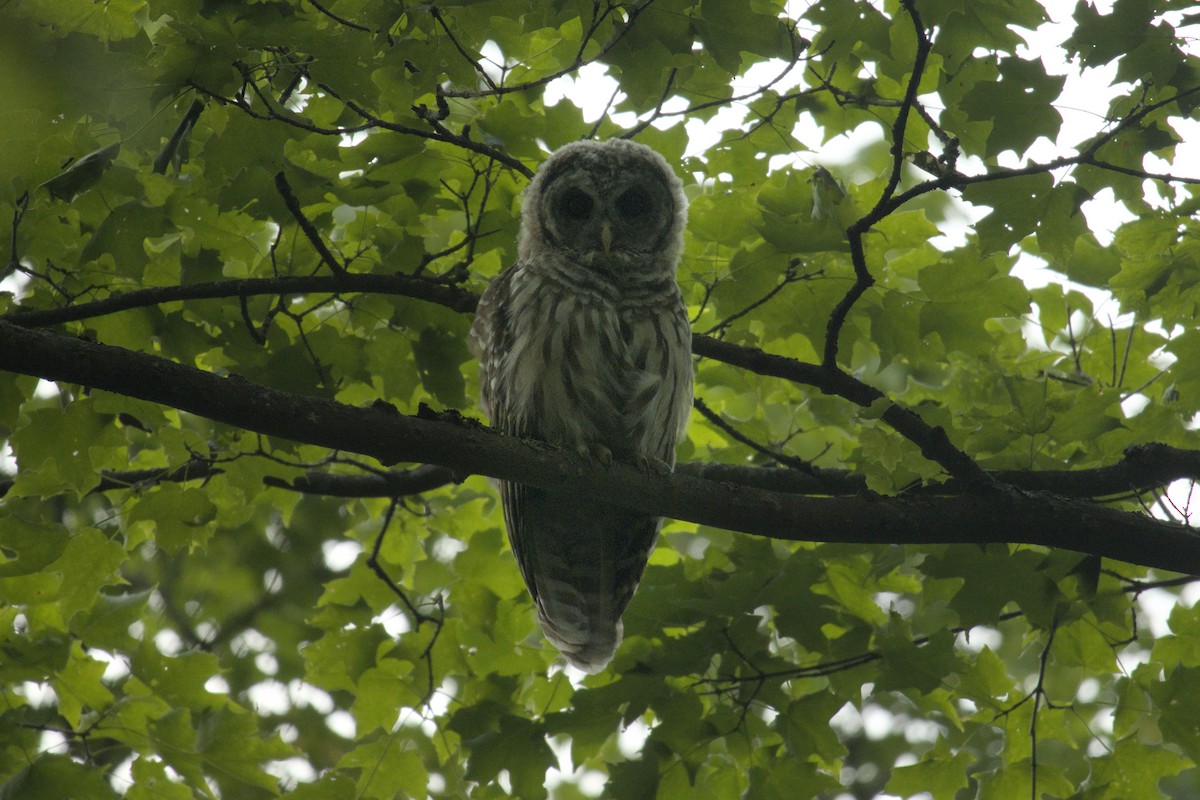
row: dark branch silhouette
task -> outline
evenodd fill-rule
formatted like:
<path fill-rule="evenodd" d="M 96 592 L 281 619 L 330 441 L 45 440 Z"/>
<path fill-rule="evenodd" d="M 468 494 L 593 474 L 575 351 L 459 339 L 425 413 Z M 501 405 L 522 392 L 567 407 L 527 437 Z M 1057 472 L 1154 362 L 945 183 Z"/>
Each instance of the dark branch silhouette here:
<path fill-rule="evenodd" d="M 493 431 L 454 412 L 409 416 L 387 410 L 356 408 L 325 399 L 277 391 L 234 375 L 224 377 L 147 354 L 0 322 L 0 369 L 80 385 L 166 405 L 239 428 L 304 443 L 371 456 L 385 464 L 412 462 L 439 465 L 459 475 L 480 474 L 546 489 L 615 498 L 632 510 L 785 540 L 881 544 L 908 544 L 1016 542 L 1069 549 L 1177 572 L 1200 573 L 1200 534 L 1188 527 L 1077 500 L 1013 488 L 947 497 L 921 495 L 816 497 L 782 493 L 675 474 L 660 475 L 622 462 L 607 466 L 574 453 L 538 446 Z"/>

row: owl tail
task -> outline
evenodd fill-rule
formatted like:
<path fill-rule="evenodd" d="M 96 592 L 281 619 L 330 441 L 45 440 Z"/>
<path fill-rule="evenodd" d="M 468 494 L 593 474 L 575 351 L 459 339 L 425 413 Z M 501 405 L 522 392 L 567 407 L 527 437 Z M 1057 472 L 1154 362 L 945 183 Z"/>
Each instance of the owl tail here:
<path fill-rule="evenodd" d="M 631 599 L 641 577 L 651 547 L 656 539 L 660 520 L 606 508 L 596 509 L 589 519 L 596 525 L 576 525 L 569 535 L 557 530 L 556 546 L 543 554 L 542 564 L 545 568 L 537 578 L 536 597 L 539 622 L 547 638 L 574 667 L 592 675 L 603 670 L 611 660 L 624 635 L 621 617 Z"/>
<path fill-rule="evenodd" d="M 614 621 L 585 620 L 584 626 L 579 626 L 574 618 L 580 616 L 577 610 L 570 621 L 549 617 L 544 607 L 539 607 L 538 620 L 546 637 L 562 654 L 572 666 L 588 674 L 596 674 L 604 670 L 613 657 L 623 635 L 623 625 L 620 619 Z"/>
<path fill-rule="evenodd" d="M 623 628 L 620 618 L 628 598 L 619 596 L 612 583 L 611 563 L 604 559 L 582 557 L 581 548 L 572 548 L 573 552 L 542 552 L 540 562 L 543 567 L 537 576 L 535 593 L 538 621 L 546 637 L 564 656 L 572 666 L 590 674 L 601 672 L 611 660 L 622 638 Z"/>
<path fill-rule="evenodd" d="M 657 536 L 660 520 L 614 508 L 611 504 L 584 499 L 564 493 L 553 493 L 513 484 L 501 484 L 511 543 L 526 583 L 535 602 L 540 625 L 546 637 L 573 666 L 592 675 L 606 668 L 622 639 L 622 615 L 633 596 Z"/>

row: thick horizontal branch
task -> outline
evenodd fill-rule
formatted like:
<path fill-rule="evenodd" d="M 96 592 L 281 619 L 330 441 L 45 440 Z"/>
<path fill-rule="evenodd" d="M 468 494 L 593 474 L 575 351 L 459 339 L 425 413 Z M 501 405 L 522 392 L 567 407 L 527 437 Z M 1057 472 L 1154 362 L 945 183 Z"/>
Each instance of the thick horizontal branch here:
<path fill-rule="evenodd" d="M 463 313 L 474 311 L 479 296 L 465 289 L 411 276 L 342 273 L 331 275 L 235 280 L 138 290 L 97 301 L 54 309 L 13 311 L 0 316 L 0 320 L 31 328 L 80 320 L 124 310 L 183 300 L 319 292 L 369 292 L 406 296 L 436 303 Z M 838 396 L 865 408 L 886 397 L 882 392 L 837 369 L 831 369 L 693 333 L 692 351 L 697 355 L 728 363 L 755 373 L 812 386 L 827 394 Z M 917 445 L 926 457 L 943 466 L 949 474 L 983 480 L 979 466 L 952 444 L 942 428 L 929 426 L 915 412 L 893 403 L 879 417 Z"/>
<path fill-rule="evenodd" d="M 989 473 L 997 482 L 1023 490 L 1050 493 L 1066 498 L 1085 499 L 1134 495 L 1165 486 L 1176 480 L 1200 480 L 1200 450 L 1182 450 L 1159 442 L 1130 447 L 1120 462 L 1099 468 L 1074 470 L 1000 470 Z M 676 473 L 715 482 L 732 484 L 779 493 L 824 496 L 867 494 L 866 480 L 861 474 L 839 469 L 800 470 L 791 468 L 693 461 L 676 464 Z M 342 497 L 395 497 L 419 494 L 461 480 L 452 470 L 440 466 L 424 465 L 415 468 L 362 474 L 339 473 L 310 469 L 295 479 L 266 474 L 263 484 L 308 494 Z M 217 463 L 197 459 L 174 469 L 150 469 L 103 472 L 101 481 L 94 491 L 99 492 L 171 482 L 206 480 L 222 471 Z M 977 490 L 953 480 L 914 488 L 905 493 L 947 496 L 973 493 Z M 12 486 L 12 479 L 0 481 L 0 498 Z"/>
<path fill-rule="evenodd" d="M 553 490 L 611 498 L 632 509 L 716 527 L 787 540 L 906 544 L 1014 542 L 1064 548 L 1177 572 L 1200 573 L 1200 534 L 1186 527 L 1085 502 L 1011 489 L 952 497 L 910 496 L 889 498 L 876 496 L 812 497 L 768 491 L 681 475 L 658 475 L 624 464 L 601 465 L 568 451 L 546 450 L 473 423 L 352 407 L 328 400 L 291 394 L 261 386 L 237 376 L 223 377 L 145 354 L 0 322 L 0 369 L 87 386 L 169 406 L 227 424 L 268 435 L 374 457 L 384 463 L 415 462 L 439 465 L 461 475 L 481 474 Z"/>
<path fill-rule="evenodd" d="M 344 273 L 331 275 L 246 279 L 137 290 L 88 303 L 41 310 L 16 310 L 0 316 L 0 320 L 24 327 L 47 326 L 176 301 L 320 292 L 337 293 L 369 292 L 409 297 L 435 303 L 462 313 L 473 312 L 479 296 L 469 290 L 424 278 L 398 275 Z M 1011 471 L 987 473 L 993 479 L 1022 489 L 1043 490 L 1071 497 L 1101 497 L 1158 487 L 1172 480 L 1197 476 L 1196 455 L 1190 451 L 1179 451 L 1150 444 L 1118 464 L 1096 470 L 1041 472 Z M 837 369 L 832 369 L 693 333 L 693 353 L 759 374 L 813 387 L 866 408 L 885 399 L 884 393 Z M 879 418 L 915 444 L 927 458 L 944 466 L 950 474 L 973 474 L 978 467 L 951 443 L 943 428 L 929 425 L 910 409 L 894 403 L 887 406 Z M 821 481 L 789 470 L 771 470 L 754 467 L 722 467 L 741 471 L 735 482 L 794 493 L 841 494 L 859 492 L 865 487 L 860 477 L 831 474 Z M 325 492 L 312 487 L 305 489 L 320 493 L 362 492 L 361 496 L 389 496 L 390 490 L 365 479 L 362 486 Z M 943 485 L 949 493 L 960 493 L 974 481 L 952 482 Z M 723 465 L 706 465 L 709 470 Z M 719 480 L 731 480 L 727 473 Z"/>
<path fill-rule="evenodd" d="M 988 473 L 995 482 L 1025 491 L 1050 493 L 1066 498 L 1091 499 L 1138 494 L 1163 487 L 1177 480 L 1200 480 L 1200 451 L 1179 449 L 1159 442 L 1129 447 L 1120 462 L 1097 468 L 1073 470 L 995 470 Z M 759 488 L 775 492 L 824 495 L 860 494 L 867 491 L 865 478 L 860 474 L 842 470 L 823 469 L 815 474 L 794 469 L 714 463 L 685 462 L 676 466 L 678 471 L 701 478 Z M 905 493 L 946 496 L 976 493 L 977 488 L 955 480 L 917 487 Z"/>
<path fill-rule="evenodd" d="M 471 291 L 424 278 L 399 275 L 343 273 L 331 275 L 246 279 L 137 290 L 88 303 L 43 310 L 16 310 L 0 316 L 0 320 L 29 328 L 57 324 L 176 301 L 320 292 L 337 293 L 368 292 L 404 296 L 435 303 L 462 313 L 473 312 L 479 297 Z M 1167 452 L 1159 448 L 1118 464 L 1099 470 L 990 473 L 992 478 L 1019 488 L 1049 491 L 1072 497 L 1099 497 L 1142 490 L 1196 474 L 1190 451 Z M 886 398 L 884 393 L 843 372 L 699 334 L 693 334 L 693 353 L 759 374 L 810 386 L 866 408 Z M 947 473 L 971 473 L 978 467 L 951 443 L 943 429 L 928 425 L 914 412 L 898 404 L 888 405 L 879 418 L 918 446 L 926 457 L 947 467 Z M 832 476 L 822 483 L 783 469 L 772 475 L 769 470 L 742 467 L 744 477 L 736 482 L 771 487 L 779 491 L 837 494 L 861 491 L 862 481 Z M 368 495 L 387 494 L 387 488 L 369 482 L 357 488 L 328 492 L 333 494 L 361 491 Z M 961 489 L 946 485 L 956 493 Z"/>

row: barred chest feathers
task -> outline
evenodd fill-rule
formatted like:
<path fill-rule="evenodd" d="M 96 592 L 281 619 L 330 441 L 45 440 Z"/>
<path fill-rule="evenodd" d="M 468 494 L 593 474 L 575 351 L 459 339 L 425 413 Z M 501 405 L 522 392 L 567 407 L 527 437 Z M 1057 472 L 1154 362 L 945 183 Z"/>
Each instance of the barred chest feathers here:
<path fill-rule="evenodd" d="M 578 285 L 518 264 L 511 274 L 508 316 L 515 335 L 495 377 L 505 385 L 513 431 L 569 447 L 600 443 L 620 458 L 653 457 L 673 464 L 674 445 L 686 425 L 691 401 L 690 335 L 684 302 L 673 277 L 627 294 Z"/>

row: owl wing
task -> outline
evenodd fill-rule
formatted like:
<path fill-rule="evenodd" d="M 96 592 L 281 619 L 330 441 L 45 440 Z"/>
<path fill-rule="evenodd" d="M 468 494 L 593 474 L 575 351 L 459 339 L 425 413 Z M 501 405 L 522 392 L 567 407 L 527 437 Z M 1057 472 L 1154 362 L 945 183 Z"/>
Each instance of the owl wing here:
<path fill-rule="evenodd" d="M 679 290 L 672 284 L 662 290 L 660 302 L 625 321 L 631 365 L 628 373 L 636 383 L 630 390 L 624 412 L 637 446 L 637 455 L 658 458 L 669 465 L 674 466 L 676 444 L 685 434 L 692 404 L 693 384 L 691 353 L 691 331 L 685 303 Z"/>
<path fill-rule="evenodd" d="M 468 339 L 468 348 L 479 362 L 480 406 L 493 423 L 505 415 L 495 406 L 502 392 L 498 392 L 497 381 L 503 355 L 511 350 L 511 327 L 509 323 L 509 306 L 512 279 L 515 269 L 510 268 L 493 279 L 480 298 Z"/>
<path fill-rule="evenodd" d="M 513 281 L 519 265 L 514 265 L 495 278 L 481 296 L 468 339 L 469 348 L 479 361 L 480 405 L 495 428 L 508 435 L 528 435 L 540 439 L 536 431 L 516 430 L 516 416 L 509 409 L 509 394 L 503 380 L 504 361 L 513 350 L 513 333 L 510 309 Z M 499 486 L 504 516 L 510 544 L 526 584 L 537 601 L 538 550 L 533 532 L 539 526 L 534 520 L 544 516 L 543 510 L 554 504 L 544 499 L 546 492 L 508 481 L 500 481 Z M 524 513 L 527 506 L 531 513 Z"/>

